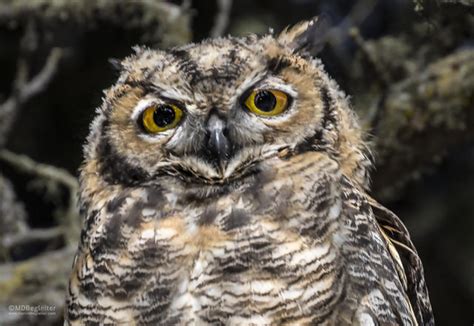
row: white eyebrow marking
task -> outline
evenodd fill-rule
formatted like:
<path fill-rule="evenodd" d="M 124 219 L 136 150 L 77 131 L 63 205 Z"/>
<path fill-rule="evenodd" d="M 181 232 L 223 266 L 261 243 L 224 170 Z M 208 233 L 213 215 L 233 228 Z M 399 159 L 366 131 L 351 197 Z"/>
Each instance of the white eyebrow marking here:
<path fill-rule="evenodd" d="M 178 101 L 183 102 L 187 102 L 192 101 L 192 99 L 184 94 L 178 91 L 177 89 L 173 88 L 167 88 L 160 92 L 160 94 L 161 96 Z"/>
<path fill-rule="evenodd" d="M 133 110 L 131 116 L 131 120 L 133 120 L 135 122 L 140 114 L 148 107 L 152 105 L 157 103 L 157 99 L 151 98 L 144 98 L 139 101 Z"/>

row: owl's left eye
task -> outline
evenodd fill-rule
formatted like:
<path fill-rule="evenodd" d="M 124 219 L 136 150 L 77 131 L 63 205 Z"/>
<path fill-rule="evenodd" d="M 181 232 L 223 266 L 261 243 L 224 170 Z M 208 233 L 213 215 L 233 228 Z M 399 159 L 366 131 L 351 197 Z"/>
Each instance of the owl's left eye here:
<path fill-rule="evenodd" d="M 173 104 L 161 104 L 159 105 L 153 105 L 149 107 L 144 110 L 141 116 L 141 123 L 146 132 L 153 134 L 165 131 L 170 129 L 176 127 L 182 118 L 183 112 L 179 107 Z"/>
<path fill-rule="evenodd" d="M 286 110 L 288 106 L 288 95 L 281 91 L 269 89 L 270 90 L 253 90 L 247 98 L 244 103 L 247 108 L 252 112 L 258 115 L 267 116 L 274 116 L 279 114 Z"/>

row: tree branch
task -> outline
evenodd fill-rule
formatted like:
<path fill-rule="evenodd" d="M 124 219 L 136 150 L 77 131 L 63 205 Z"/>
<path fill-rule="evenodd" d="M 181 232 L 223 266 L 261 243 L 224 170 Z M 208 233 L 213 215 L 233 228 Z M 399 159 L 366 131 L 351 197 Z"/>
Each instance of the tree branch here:
<path fill-rule="evenodd" d="M 63 311 L 65 302 L 64 298 L 64 294 L 67 289 L 67 282 L 76 246 L 67 246 L 62 249 L 49 252 L 30 259 L 26 261 L 4 264 L 0 264 L 0 275 L 2 276 L 0 280 L 0 323 L 3 325 L 31 325 L 35 324 L 48 325 L 56 325 L 62 323 L 63 319 Z M 10 314 L 6 311 L 6 307 L 13 304 L 26 305 L 49 305 L 55 308 L 54 312 L 46 315 Z"/>
<path fill-rule="evenodd" d="M 383 112 L 373 130 L 377 157 L 376 163 L 377 169 L 374 180 L 374 193 L 383 197 L 390 196 L 409 180 L 418 175 L 424 169 L 439 160 L 451 147 L 474 139 L 474 50 L 469 48 L 454 53 L 429 65 L 422 73 L 410 77 L 403 81 L 394 84 L 390 87 L 380 108 Z"/>
<path fill-rule="evenodd" d="M 210 37 L 218 37 L 224 34 L 229 23 L 230 15 L 232 7 L 232 0 L 217 0 L 218 10 L 215 19 L 214 25 L 210 32 Z"/>
<path fill-rule="evenodd" d="M 15 81 L 13 82 L 14 88 L 11 95 L 4 103 L 0 105 L 0 148 L 3 147 L 6 142 L 7 138 L 21 105 L 36 95 L 45 90 L 53 78 L 57 70 L 63 51 L 58 48 L 53 48 L 48 56 L 45 64 L 39 73 L 27 82 L 29 66 L 23 54 L 18 60 L 18 66 Z"/>
<path fill-rule="evenodd" d="M 78 183 L 75 177 L 70 174 L 66 170 L 49 165 L 40 163 L 34 161 L 26 155 L 22 155 L 16 154 L 4 149 L 0 151 L 0 159 L 8 163 L 23 172 L 35 175 L 43 179 L 49 180 L 53 182 L 61 184 L 65 186 L 70 189 L 72 193 L 77 192 L 78 187 Z"/>
<path fill-rule="evenodd" d="M 24 19 L 37 19 L 39 23 L 47 25 L 49 30 L 73 25 L 84 31 L 90 30 L 104 23 L 120 27 L 120 29 L 130 30 L 139 29 L 141 36 L 140 43 L 148 43 L 165 47 L 178 45 L 191 40 L 190 25 L 190 15 L 185 11 L 186 7 L 181 7 L 162 0 L 148 0 L 126 1 L 107 0 L 93 1 L 49 0 L 0 0 L 0 24 L 25 24 Z"/>
<path fill-rule="evenodd" d="M 77 195 L 79 187 L 77 179 L 68 172 L 66 170 L 49 165 L 36 162 L 24 155 L 18 155 L 4 149 L 5 150 L 0 150 L 0 160 L 4 161 L 20 171 L 24 173 L 31 174 L 41 179 L 47 188 L 51 188 L 58 184 L 67 188 L 69 195 L 68 203 L 64 212 L 62 210 L 61 214 L 56 214 L 60 219 L 60 223 L 66 233 L 66 242 L 74 242 L 77 240 L 80 230 L 80 218 L 77 209 Z"/>

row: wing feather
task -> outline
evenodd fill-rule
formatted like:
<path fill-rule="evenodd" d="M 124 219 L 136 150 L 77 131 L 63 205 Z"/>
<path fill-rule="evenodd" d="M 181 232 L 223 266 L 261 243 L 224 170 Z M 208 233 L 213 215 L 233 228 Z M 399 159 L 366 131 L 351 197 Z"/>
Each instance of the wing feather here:
<path fill-rule="evenodd" d="M 407 295 L 411 304 L 412 313 L 414 314 L 419 325 L 434 325 L 434 319 L 427 288 L 424 277 L 423 266 L 406 228 L 399 218 L 392 212 L 380 204 L 371 197 L 367 196 L 368 201 L 371 206 L 379 226 L 380 231 L 387 244 L 388 249 L 396 264 L 397 271 L 406 289 Z"/>

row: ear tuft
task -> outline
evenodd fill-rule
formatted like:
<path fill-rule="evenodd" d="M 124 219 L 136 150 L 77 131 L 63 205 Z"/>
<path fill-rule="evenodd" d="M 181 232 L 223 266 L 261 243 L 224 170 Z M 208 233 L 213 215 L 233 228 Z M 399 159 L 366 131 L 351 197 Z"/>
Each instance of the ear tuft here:
<path fill-rule="evenodd" d="M 281 44 L 290 48 L 296 53 L 307 54 L 314 56 L 318 54 L 324 47 L 331 25 L 331 19 L 327 14 L 323 14 L 310 20 L 301 22 L 293 26 L 288 27 L 280 33 L 277 39 Z"/>

